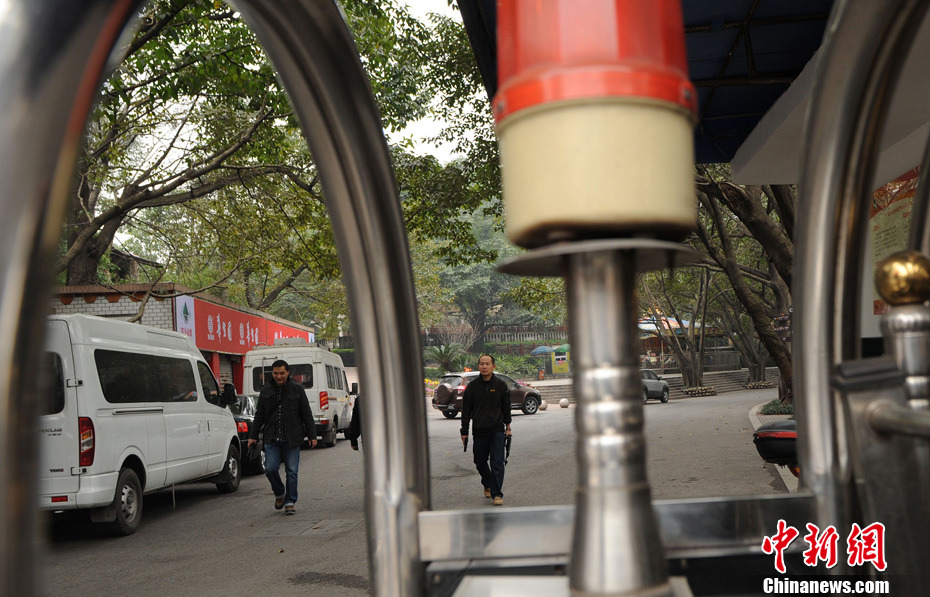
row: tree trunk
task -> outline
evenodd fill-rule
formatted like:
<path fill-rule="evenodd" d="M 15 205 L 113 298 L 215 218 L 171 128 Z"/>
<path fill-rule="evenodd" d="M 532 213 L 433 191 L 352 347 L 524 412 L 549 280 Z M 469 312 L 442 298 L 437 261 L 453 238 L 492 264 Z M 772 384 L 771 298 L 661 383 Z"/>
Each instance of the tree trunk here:
<path fill-rule="evenodd" d="M 760 382 L 765 380 L 765 376 L 766 364 L 765 360 L 755 360 L 748 366 L 749 376 L 748 383 Z"/>
<path fill-rule="evenodd" d="M 741 305 L 743 306 L 753 323 L 754 330 L 779 369 L 784 379 L 791 380 L 792 363 L 790 353 L 782 340 L 776 334 L 772 325 L 772 318 L 766 311 L 764 303 L 749 287 L 744 278 L 735 259 L 735 253 L 717 204 L 705 194 L 698 193 L 699 199 L 711 216 L 718 235 L 720 246 L 712 242 L 705 230 L 699 225 L 698 235 L 712 257 L 725 272 Z"/>
<path fill-rule="evenodd" d="M 82 249 L 68 265 L 66 272 L 66 284 L 71 286 L 84 285 L 95 285 L 99 283 L 98 273 L 101 259 L 109 246 L 109 242 L 103 242 L 96 237 L 85 244 Z"/>

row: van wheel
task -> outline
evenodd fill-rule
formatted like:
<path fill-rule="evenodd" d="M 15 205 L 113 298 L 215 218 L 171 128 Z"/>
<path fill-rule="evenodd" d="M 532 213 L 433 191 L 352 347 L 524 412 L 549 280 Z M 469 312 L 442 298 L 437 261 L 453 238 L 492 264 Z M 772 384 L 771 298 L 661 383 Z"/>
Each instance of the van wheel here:
<path fill-rule="evenodd" d="M 453 419 L 458 415 L 458 411 L 453 409 L 451 410 L 442 410 L 443 415 L 447 418 L 449 419 Z"/>
<path fill-rule="evenodd" d="M 228 452 L 227 457 L 221 476 L 224 481 L 216 484 L 217 489 L 222 493 L 231 493 L 237 491 L 240 484 L 241 476 L 240 459 L 239 450 L 236 446 L 230 445 Z"/>
<path fill-rule="evenodd" d="M 539 406 L 539 399 L 534 396 L 528 396 L 525 400 L 523 404 L 521 409 L 524 414 L 529 415 L 535 414 L 538 410 Z"/>
<path fill-rule="evenodd" d="M 135 471 L 129 468 L 123 468 L 119 473 L 114 504 L 116 511 L 115 520 L 105 523 L 110 534 L 117 536 L 127 536 L 132 534 L 140 527 L 143 507 L 143 500 L 141 484 Z"/>
<path fill-rule="evenodd" d="M 334 447 L 338 440 L 338 432 L 335 426 L 335 420 L 333 428 L 326 432 L 325 433 L 322 439 L 322 441 L 325 447 L 330 448 Z"/>

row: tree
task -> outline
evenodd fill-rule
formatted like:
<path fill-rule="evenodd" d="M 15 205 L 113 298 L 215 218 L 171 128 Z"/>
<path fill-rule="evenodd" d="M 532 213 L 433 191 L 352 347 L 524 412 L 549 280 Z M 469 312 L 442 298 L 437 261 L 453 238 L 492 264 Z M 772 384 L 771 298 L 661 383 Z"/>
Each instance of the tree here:
<path fill-rule="evenodd" d="M 720 168 L 700 167 L 697 184 L 698 196 L 701 208 L 697 236 L 709 256 L 709 261 L 725 273 L 736 298 L 749 317 L 755 333 L 779 369 L 783 384 L 782 399 L 790 397 L 791 358 L 789 349 L 776 333 L 772 324 L 775 315 L 788 312 L 790 305 L 790 286 L 793 263 L 793 243 L 791 233 L 794 217 L 796 200 L 789 186 L 742 187 L 726 181 L 727 172 Z"/>
<path fill-rule="evenodd" d="M 473 345 L 478 338 L 478 335 L 472 325 L 458 317 L 454 317 L 449 315 L 444 315 L 439 324 L 435 327 L 437 336 L 441 344 L 446 345 L 454 344 L 463 347 L 468 347 Z"/>
<path fill-rule="evenodd" d="M 436 362 L 448 372 L 459 371 L 468 354 L 464 348 L 460 345 L 453 343 L 427 347 L 424 352 L 424 359 Z"/>
<path fill-rule="evenodd" d="M 748 382 L 764 381 L 769 356 L 762 343 L 754 332 L 751 320 L 739 304 L 731 288 L 722 286 L 715 282 L 713 286 L 717 298 L 717 307 L 713 312 L 720 329 L 725 333 L 740 355 L 741 363 L 748 369 L 749 375 Z"/>
<path fill-rule="evenodd" d="M 485 334 L 494 321 L 499 321 L 504 308 L 504 294 L 516 285 L 515 279 L 497 272 L 494 264 L 490 261 L 483 261 L 448 267 L 443 275 L 444 284 L 451 289 L 454 303 L 460 316 L 469 323 L 476 335 L 474 343 L 469 347 L 474 353 L 483 350 Z M 500 222 L 493 216 L 480 211 L 471 215 L 471 220 L 457 224 L 462 226 L 469 225 L 480 245 L 491 254 L 503 257 L 516 253 L 517 249 L 508 244 L 500 229 Z"/>
<path fill-rule="evenodd" d="M 682 268 L 674 271 L 658 271 L 643 276 L 640 285 L 643 292 L 644 306 L 655 326 L 653 334 L 660 338 L 673 354 L 681 372 L 684 385 L 688 387 L 703 386 L 705 334 L 707 327 L 707 312 L 711 274 L 706 268 Z"/>
<path fill-rule="evenodd" d="M 344 293 L 332 291 L 340 276 L 331 230 L 314 164 L 284 93 L 251 33 L 234 12 L 221 3 L 203 0 L 156 0 L 143 15 L 142 26 L 124 50 L 121 65 L 108 80 L 88 126 L 87 143 L 78 173 L 77 198 L 64 231 L 60 267 L 69 285 L 101 282 L 100 267 L 114 243 L 164 267 L 148 273 L 195 288 L 208 288 L 223 297 L 254 308 L 320 322 L 323 329 L 338 329 L 346 312 Z M 414 156 L 402 147 L 391 148 L 411 242 L 421 318 L 425 326 L 437 322 L 449 293 L 439 282 L 437 255 L 452 264 L 493 257 L 476 243 L 468 226 L 449 226 L 462 212 L 472 211 L 488 196 L 466 161 L 443 165 L 430 156 Z M 443 93 L 430 79 L 435 61 L 450 50 L 436 43 L 428 28 L 395 4 L 348 0 L 344 7 L 386 127 L 393 131 L 426 114 L 433 98 Z M 450 21 L 443 26 L 461 38 L 463 27 Z"/>
<path fill-rule="evenodd" d="M 79 162 L 76 202 L 67 219 L 60 265 L 68 284 L 96 283 L 98 264 L 128 219 L 147 220 L 142 227 L 177 218 L 178 210 L 168 210 L 168 216 L 146 216 L 144 211 L 183 205 L 197 199 L 237 197 L 243 203 L 258 201 L 267 208 L 269 197 L 283 196 L 280 208 L 286 212 L 298 203 L 318 204 L 310 218 L 324 214 L 313 166 L 285 94 L 253 35 L 234 12 L 220 2 L 201 0 L 159 0 L 151 4 L 141 19 L 142 26 L 125 48 L 120 66 L 107 81 L 88 125 L 87 144 Z M 380 4 L 351 0 L 344 4 L 387 128 L 396 129 L 425 114 L 429 91 L 423 84 L 422 51 L 427 29 L 394 3 Z M 311 252 L 295 265 L 293 253 L 284 256 L 278 269 L 284 275 L 265 298 L 252 296 L 251 303 L 268 304 L 286 285 L 314 264 L 313 243 L 303 243 Z M 245 267 L 242 271 L 268 273 L 260 267 Z M 265 246 L 255 254 L 275 257 Z M 327 243 L 322 242 L 323 253 L 331 252 Z"/>

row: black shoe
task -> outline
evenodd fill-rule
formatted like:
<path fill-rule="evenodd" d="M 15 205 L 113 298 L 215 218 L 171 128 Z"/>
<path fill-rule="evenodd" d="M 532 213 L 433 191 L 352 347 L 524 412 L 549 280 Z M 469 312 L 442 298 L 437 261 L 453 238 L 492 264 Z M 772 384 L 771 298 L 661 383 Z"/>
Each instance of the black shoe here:
<path fill-rule="evenodd" d="M 283 509 L 284 505 L 285 496 L 276 497 L 275 498 L 274 508 L 277 510 Z"/>

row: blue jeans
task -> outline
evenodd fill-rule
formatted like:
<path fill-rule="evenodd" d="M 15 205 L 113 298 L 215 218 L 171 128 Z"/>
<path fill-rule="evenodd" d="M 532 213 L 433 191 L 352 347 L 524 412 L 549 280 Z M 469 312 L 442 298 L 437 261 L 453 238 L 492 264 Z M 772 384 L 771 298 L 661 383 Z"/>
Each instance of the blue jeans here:
<path fill-rule="evenodd" d="M 300 456 L 300 447 L 290 447 L 285 443 L 266 443 L 264 444 L 265 456 L 265 473 L 271 484 L 275 497 L 285 495 L 285 505 L 292 505 L 296 503 L 298 498 L 298 472 Z M 286 487 L 282 482 L 279 471 L 282 459 L 285 465 L 286 481 Z"/>
<path fill-rule="evenodd" d="M 497 432 L 493 436 L 479 437 L 473 437 L 473 450 L 474 462 L 481 477 L 482 486 L 490 488 L 492 497 L 503 497 L 502 488 L 505 470 L 505 432 Z M 490 467 L 488 462 L 490 459 Z"/>

